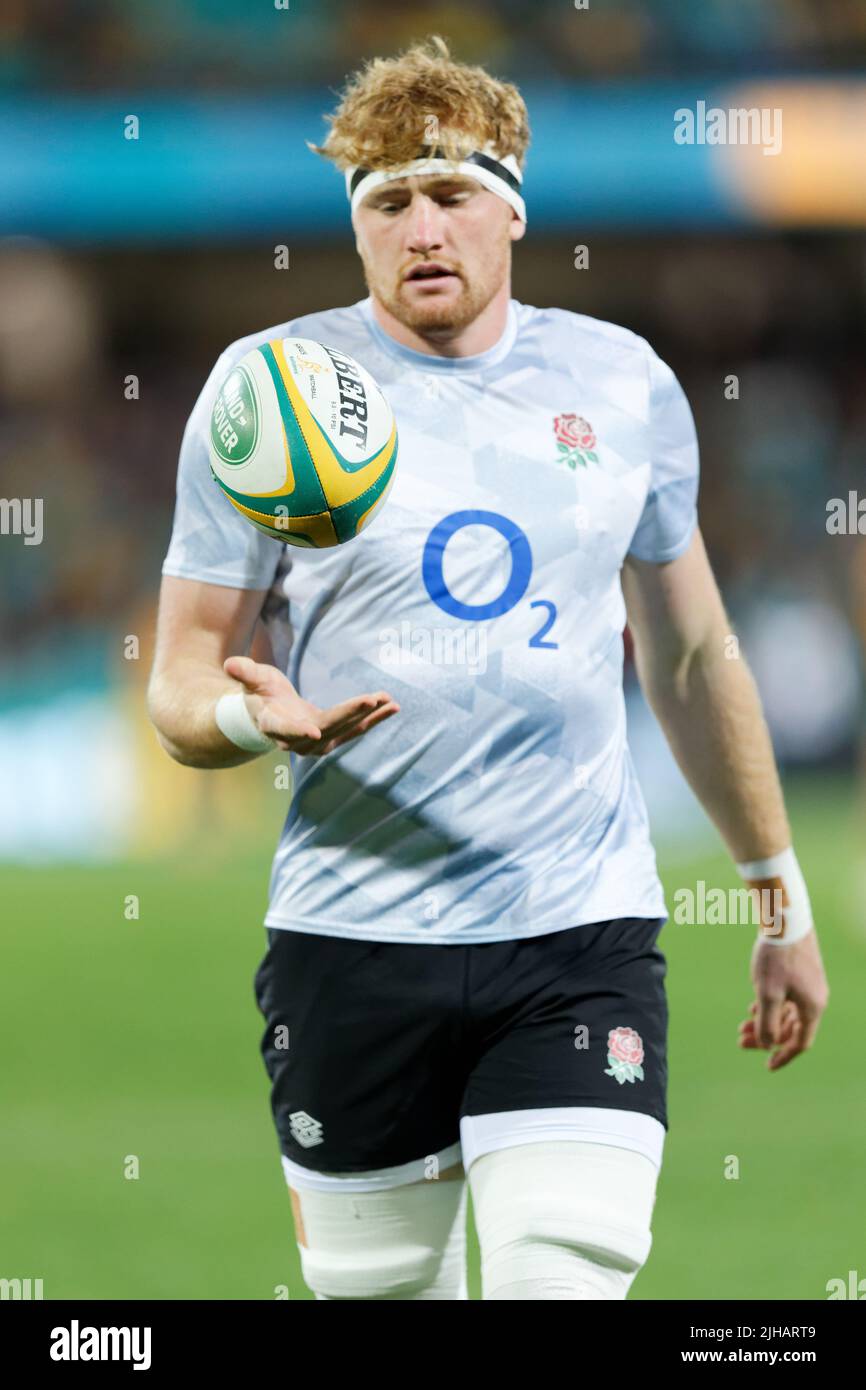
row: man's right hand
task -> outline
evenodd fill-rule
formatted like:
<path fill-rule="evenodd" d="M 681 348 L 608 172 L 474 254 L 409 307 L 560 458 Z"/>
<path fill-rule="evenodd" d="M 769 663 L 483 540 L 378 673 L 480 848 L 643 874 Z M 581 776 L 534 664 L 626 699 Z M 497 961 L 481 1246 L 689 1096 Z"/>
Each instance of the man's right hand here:
<path fill-rule="evenodd" d="M 224 672 L 245 687 L 247 705 L 253 719 L 261 731 L 273 738 L 277 747 L 301 755 L 323 755 L 366 732 L 399 711 L 399 705 L 384 691 L 357 696 L 325 710 L 302 698 L 285 675 L 274 666 L 260 663 L 247 656 L 231 656 L 224 663 Z"/>

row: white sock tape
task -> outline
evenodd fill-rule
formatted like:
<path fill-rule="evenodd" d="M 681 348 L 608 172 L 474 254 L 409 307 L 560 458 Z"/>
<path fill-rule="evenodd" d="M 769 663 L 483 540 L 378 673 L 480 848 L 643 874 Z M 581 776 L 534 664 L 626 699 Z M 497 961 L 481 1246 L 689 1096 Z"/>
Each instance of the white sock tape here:
<path fill-rule="evenodd" d="M 806 936 L 814 926 L 808 891 L 793 848 L 789 848 L 765 859 L 736 864 L 739 874 L 758 897 L 761 909 L 762 926 L 759 930 L 759 939 L 780 946 L 790 945 Z"/>
<path fill-rule="evenodd" d="M 217 725 L 226 738 L 238 747 L 250 753 L 263 753 L 275 747 L 274 741 L 259 729 L 249 712 L 243 692 L 227 692 L 219 698 L 215 706 L 214 715 Z"/>

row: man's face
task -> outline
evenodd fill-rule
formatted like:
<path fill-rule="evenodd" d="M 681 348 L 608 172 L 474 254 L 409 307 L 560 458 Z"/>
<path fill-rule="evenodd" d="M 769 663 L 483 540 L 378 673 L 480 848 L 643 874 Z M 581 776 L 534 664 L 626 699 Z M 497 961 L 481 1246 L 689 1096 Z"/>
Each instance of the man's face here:
<path fill-rule="evenodd" d="M 484 310 L 509 277 L 511 242 L 522 237 L 526 225 L 515 217 L 509 204 L 473 179 L 461 174 L 435 174 L 390 181 L 369 193 L 353 215 L 357 249 L 362 261 L 368 289 L 399 322 L 420 335 L 450 334 L 467 326 Z"/>

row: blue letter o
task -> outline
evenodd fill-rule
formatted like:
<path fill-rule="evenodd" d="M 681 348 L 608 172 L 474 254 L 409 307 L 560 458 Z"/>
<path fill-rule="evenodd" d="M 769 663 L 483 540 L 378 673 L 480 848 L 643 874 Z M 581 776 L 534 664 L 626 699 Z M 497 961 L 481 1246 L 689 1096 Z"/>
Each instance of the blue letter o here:
<path fill-rule="evenodd" d="M 469 509 L 453 513 L 442 520 L 431 532 L 426 542 L 422 558 L 422 575 L 427 592 L 434 603 L 451 616 L 469 621 L 492 619 L 509 611 L 523 596 L 529 584 L 532 567 L 532 554 L 527 536 L 519 526 L 502 515 L 490 511 Z M 487 525 L 498 531 L 508 543 L 511 551 L 512 569 L 509 581 L 499 598 L 484 604 L 465 604 L 456 599 L 448 589 L 444 579 L 443 564 L 445 547 L 455 533 L 467 525 Z"/>

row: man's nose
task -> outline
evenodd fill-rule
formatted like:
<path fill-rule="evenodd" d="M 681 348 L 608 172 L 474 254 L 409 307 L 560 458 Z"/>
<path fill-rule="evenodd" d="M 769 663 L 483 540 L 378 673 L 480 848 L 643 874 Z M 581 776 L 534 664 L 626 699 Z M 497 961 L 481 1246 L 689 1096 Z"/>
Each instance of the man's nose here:
<path fill-rule="evenodd" d="M 421 194 L 415 194 L 410 208 L 409 225 L 409 249 L 416 252 L 425 252 L 443 245 L 443 211 L 433 199 Z"/>

